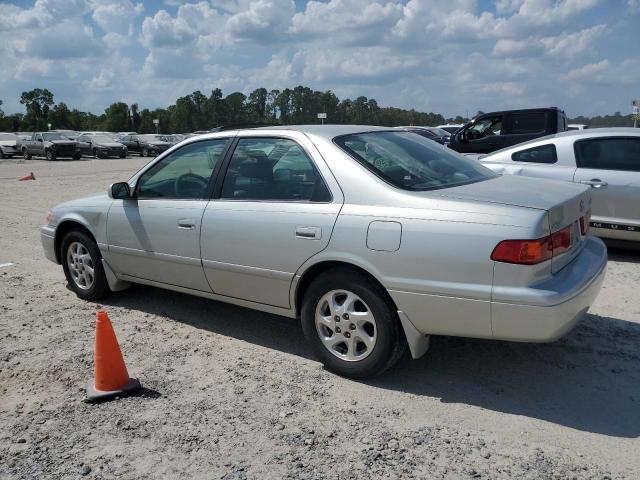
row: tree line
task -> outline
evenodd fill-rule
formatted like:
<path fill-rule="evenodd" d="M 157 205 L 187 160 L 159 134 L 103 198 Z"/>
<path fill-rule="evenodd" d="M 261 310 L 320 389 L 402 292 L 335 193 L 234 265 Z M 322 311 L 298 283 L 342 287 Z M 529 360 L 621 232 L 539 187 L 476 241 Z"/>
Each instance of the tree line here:
<path fill-rule="evenodd" d="M 346 98 L 341 100 L 330 90 L 318 91 L 302 86 L 282 90 L 261 88 L 253 90 L 248 96 L 240 92 L 233 92 L 225 97 L 219 88 L 214 88 L 208 96 L 198 91 L 177 99 L 175 103 L 166 108 L 140 109 L 137 103 L 129 105 L 123 102 L 114 102 L 100 115 L 69 108 L 64 102 L 55 103 L 53 93 L 47 89 L 37 89 L 21 93 L 20 102 L 25 108 L 25 113 L 5 115 L 0 108 L 0 131 L 45 131 L 50 123 L 52 129 L 123 131 L 135 131 L 141 133 L 151 133 L 156 131 L 154 119 L 159 120 L 159 133 L 185 133 L 211 129 L 215 127 L 251 124 L 308 124 L 321 123 L 316 114 L 327 113 L 327 123 L 342 124 L 363 124 L 388 126 L 411 125 L 433 126 L 445 123 L 464 123 L 468 120 L 462 117 L 446 118 L 442 114 L 390 107 L 380 107 L 375 99 L 362 96 L 352 99 Z M 584 117 L 571 118 L 569 123 L 583 123 L 593 126 L 633 126 L 633 118 L 618 113 L 592 119 Z"/>

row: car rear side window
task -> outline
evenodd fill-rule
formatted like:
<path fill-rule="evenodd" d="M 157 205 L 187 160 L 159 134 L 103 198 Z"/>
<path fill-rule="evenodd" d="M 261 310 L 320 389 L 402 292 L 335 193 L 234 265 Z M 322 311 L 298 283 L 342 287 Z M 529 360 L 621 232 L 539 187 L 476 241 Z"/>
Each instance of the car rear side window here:
<path fill-rule="evenodd" d="M 395 131 L 378 131 L 341 136 L 333 139 L 334 143 L 368 169 L 392 185 L 407 190 L 420 191 L 438 189 L 473 183 L 495 177 L 497 175 L 476 161 L 459 155 L 435 142 L 409 132 Z"/>
<path fill-rule="evenodd" d="M 511 157 L 513 161 L 522 162 L 539 163 L 552 164 L 557 162 L 557 154 L 555 144 L 547 144 L 512 153 Z"/>
<path fill-rule="evenodd" d="M 521 113 L 513 113 L 511 116 L 511 134 L 527 134 L 540 133 L 545 131 L 546 115 L 544 112 L 525 112 Z"/>
<path fill-rule="evenodd" d="M 221 198 L 226 199 L 264 201 L 298 201 L 327 202 L 331 200 L 331 194 L 312 161 L 301 146 L 292 140 L 281 138 L 244 138 L 239 141 L 230 161 L 222 187 Z"/>
<path fill-rule="evenodd" d="M 577 141 L 574 145 L 577 164 L 579 168 L 628 171 L 640 171 L 640 137 L 610 137 L 608 138 L 596 138 Z"/>

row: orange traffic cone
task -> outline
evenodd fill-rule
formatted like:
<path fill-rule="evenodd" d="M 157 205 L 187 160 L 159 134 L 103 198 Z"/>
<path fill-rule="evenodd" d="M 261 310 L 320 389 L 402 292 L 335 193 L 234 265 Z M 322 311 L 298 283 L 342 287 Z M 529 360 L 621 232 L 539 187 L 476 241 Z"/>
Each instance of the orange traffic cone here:
<path fill-rule="evenodd" d="M 33 173 L 31 171 L 29 175 L 26 175 L 20 178 L 19 181 L 35 180 L 36 179 Z"/>
<path fill-rule="evenodd" d="M 96 315 L 96 327 L 94 373 L 94 378 L 89 380 L 86 389 L 89 401 L 106 400 L 117 396 L 121 397 L 133 393 L 141 388 L 140 382 L 134 378 L 130 378 L 115 334 L 107 313 L 99 310 Z"/>

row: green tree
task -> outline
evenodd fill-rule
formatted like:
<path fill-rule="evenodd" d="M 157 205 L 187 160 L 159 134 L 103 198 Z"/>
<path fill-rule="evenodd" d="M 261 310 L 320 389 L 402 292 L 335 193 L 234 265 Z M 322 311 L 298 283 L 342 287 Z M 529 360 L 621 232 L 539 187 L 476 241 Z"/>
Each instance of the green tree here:
<path fill-rule="evenodd" d="M 71 129 L 73 128 L 71 120 L 71 112 L 67 106 L 64 102 L 60 102 L 60 103 L 54 106 L 49 113 L 49 117 L 48 120 L 51 124 L 53 129 Z"/>
<path fill-rule="evenodd" d="M 26 114 L 24 118 L 25 127 L 35 130 L 45 130 L 47 126 L 50 107 L 54 104 L 53 95 L 49 90 L 37 88 L 30 91 L 22 92 L 20 100 L 21 104 L 25 105 L 26 110 Z"/>
<path fill-rule="evenodd" d="M 128 131 L 130 123 L 129 112 L 129 108 L 127 104 L 122 102 L 117 102 L 110 105 L 105 111 L 104 115 L 103 128 L 108 131 L 116 132 L 121 131 Z"/>
<path fill-rule="evenodd" d="M 266 121 L 267 111 L 268 92 L 267 92 L 266 88 L 258 88 L 249 94 L 247 109 L 252 121 L 261 123 Z"/>

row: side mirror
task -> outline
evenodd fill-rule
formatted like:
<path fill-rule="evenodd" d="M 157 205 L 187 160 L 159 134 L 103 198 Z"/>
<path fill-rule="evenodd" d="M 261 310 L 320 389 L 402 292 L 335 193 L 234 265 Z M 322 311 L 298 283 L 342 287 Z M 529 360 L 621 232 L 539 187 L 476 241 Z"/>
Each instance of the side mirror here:
<path fill-rule="evenodd" d="M 131 199 L 131 190 L 129 184 L 126 182 L 119 182 L 111 184 L 108 190 L 108 194 L 110 198 L 115 199 Z"/>
<path fill-rule="evenodd" d="M 42 138 L 38 138 L 37 141 L 41 143 L 43 143 L 43 139 Z"/>

